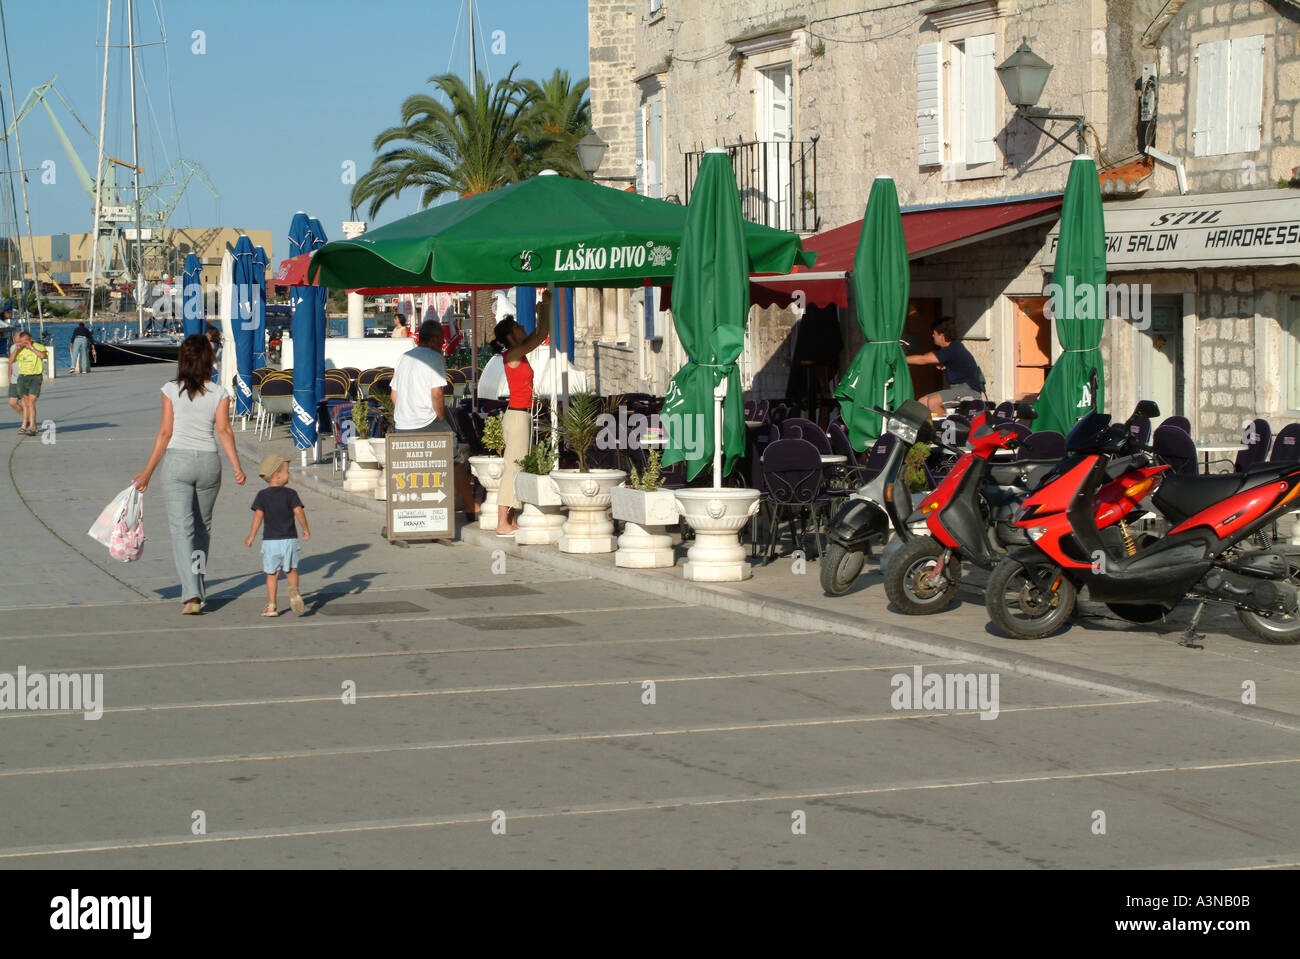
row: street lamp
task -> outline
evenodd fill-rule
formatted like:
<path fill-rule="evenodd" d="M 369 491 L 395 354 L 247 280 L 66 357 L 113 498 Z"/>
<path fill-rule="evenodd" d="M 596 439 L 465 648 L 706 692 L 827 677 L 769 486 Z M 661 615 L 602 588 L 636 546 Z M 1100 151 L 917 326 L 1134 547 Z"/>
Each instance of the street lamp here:
<path fill-rule="evenodd" d="M 1078 115 L 1054 114 L 1047 109 L 1036 106 L 1054 66 L 1033 52 L 1025 37 L 1022 42 L 1015 52 L 995 69 L 1008 100 L 1016 109 L 1016 114 L 1055 142 L 1077 154 L 1084 152 L 1083 128 L 1085 117 Z M 1060 120 L 1069 121 L 1074 125 L 1079 141 L 1079 149 L 1075 150 L 1050 132 L 1037 121 Z"/>
<path fill-rule="evenodd" d="M 591 131 L 577 143 L 577 150 L 581 166 L 588 175 L 593 177 L 599 167 L 608 148 L 608 144 L 599 137 L 594 131 Z"/>

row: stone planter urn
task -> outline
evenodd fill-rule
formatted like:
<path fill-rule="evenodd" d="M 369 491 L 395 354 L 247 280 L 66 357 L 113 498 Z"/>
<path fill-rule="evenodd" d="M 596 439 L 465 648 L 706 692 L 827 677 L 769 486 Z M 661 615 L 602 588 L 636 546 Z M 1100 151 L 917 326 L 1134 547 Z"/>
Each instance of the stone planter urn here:
<path fill-rule="evenodd" d="M 373 496 L 383 477 L 382 469 L 372 449 L 370 440 L 352 438 L 348 440 L 349 461 L 344 477 L 343 489 L 346 491 Z"/>
<path fill-rule="evenodd" d="M 479 527 L 484 530 L 495 531 L 497 527 L 498 499 L 498 492 L 505 465 L 504 456 L 471 456 L 468 461 L 470 467 L 475 477 L 486 490 L 486 498 L 480 508 Z"/>
<path fill-rule="evenodd" d="M 618 485 L 611 492 L 611 511 L 614 519 L 624 522 L 624 532 L 618 539 L 618 548 L 615 555 L 616 566 L 634 568 L 661 568 L 675 565 L 673 539 L 665 527 L 678 521 L 679 513 L 673 490 L 660 489 L 648 492 Z"/>
<path fill-rule="evenodd" d="M 621 470 L 599 469 L 583 472 L 572 469 L 556 469 L 549 474 L 558 489 L 562 501 L 569 511 L 559 543 L 561 552 L 588 554 L 614 552 L 616 545 L 613 522 L 610 510 L 612 489 L 627 479 L 627 473 Z"/>
<path fill-rule="evenodd" d="M 746 550 L 739 540 L 739 533 L 759 509 L 759 490 L 730 488 L 716 489 L 676 489 L 675 499 L 682 516 L 696 531 L 695 543 L 688 550 L 684 573 L 687 580 L 707 582 L 734 582 L 751 578 L 752 570 L 746 560 Z"/>
<path fill-rule="evenodd" d="M 563 504 L 556 485 L 549 475 L 532 474 L 521 471 L 515 474 L 515 493 L 522 507 L 516 519 L 518 526 L 514 541 L 521 545 L 554 545 L 560 541 L 564 521 Z"/>

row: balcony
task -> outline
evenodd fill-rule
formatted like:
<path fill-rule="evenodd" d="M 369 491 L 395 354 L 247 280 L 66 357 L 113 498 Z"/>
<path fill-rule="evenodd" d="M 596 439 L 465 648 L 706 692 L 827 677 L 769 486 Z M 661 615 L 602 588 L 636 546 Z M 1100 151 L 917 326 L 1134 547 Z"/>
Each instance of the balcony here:
<path fill-rule="evenodd" d="M 735 171 L 745 220 L 790 232 L 809 234 L 818 231 L 816 160 L 818 137 L 805 141 L 784 140 L 744 142 L 726 147 Z M 704 155 L 704 150 L 684 154 L 685 202 L 689 202 L 690 193 Z"/>

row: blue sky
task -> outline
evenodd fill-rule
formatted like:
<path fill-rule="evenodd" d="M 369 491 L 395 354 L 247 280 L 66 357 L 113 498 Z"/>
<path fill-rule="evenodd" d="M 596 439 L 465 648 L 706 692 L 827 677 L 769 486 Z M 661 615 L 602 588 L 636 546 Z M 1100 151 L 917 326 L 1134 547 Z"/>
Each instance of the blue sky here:
<path fill-rule="evenodd" d="M 156 9 L 161 8 L 169 44 L 136 51 L 157 119 L 156 125 L 137 78 L 141 162 L 151 183 L 178 157 L 167 84 L 168 61 L 181 156 L 203 164 L 221 195 L 219 202 L 195 180 L 177 207 L 172 225 L 217 225 L 274 231 L 274 260 L 284 255 L 284 237 L 294 210 L 302 209 L 320 219 L 331 239 L 342 237 L 340 223 L 350 215 L 342 163 L 353 160 L 358 176 L 371 166 L 373 135 L 398 121 L 400 102 L 410 93 L 432 89 L 426 78 L 449 70 L 464 76 L 469 72 L 463 1 L 452 0 L 136 0 L 137 44 L 161 39 Z M 58 73 L 57 88 L 97 137 L 105 0 L 12 1 L 4 5 L 16 100 L 20 106 L 28 90 Z M 497 80 L 518 60 L 517 77 L 545 78 L 558 66 L 576 79 L 588 74 L 586 3 L 581 0 L 479 0 L 479 67 Z M 34 233 L 89 231 L 92 202 L 80 186 L 44 112 L 38 106 L 20 127 Z M 126 160 L 131 154 L 125 49 L 114 49 L 110 61 L 105 152 Z M 95 144 L 55 100 L 54 109 L 87 168 L 93 171 Z M 414 192 L 389 203 L 372 226 L 415 212 L 419 197 Z M 114 0 L 114 43 L 125 44 L 125 0 Z M 41 163 L 56 162 L 54 184 L 41 183 Z M 495 30 L 504 46 L 505 54 L 492 52 Z M 198 29 L 206 52 L 194 53 Z"/>

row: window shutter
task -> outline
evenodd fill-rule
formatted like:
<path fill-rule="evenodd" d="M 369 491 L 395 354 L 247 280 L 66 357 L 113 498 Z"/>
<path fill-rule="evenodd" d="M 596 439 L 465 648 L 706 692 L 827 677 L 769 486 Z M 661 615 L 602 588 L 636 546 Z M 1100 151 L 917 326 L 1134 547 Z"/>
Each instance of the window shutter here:
<path fill-rule="evenodd" d="M 1227 101 L 1229 72 L 1229 41 L 1217 41 L 1198 45 L 1196 54 L 1197 66 L 1197 87 L 1194 138 L 1194 157 L 1227 153 L 1228 125 L 1224 105 Z"/>
<path fill-rule="evenodd" d="M 1257 152 L 1260 147 L 1261 132 L 1264 35 L 1232 39 L 1230 50 L 1230 108 L 1228 112 L 1228 153 Z"/>
<path fill-rule="evenodd" d="M 664 181 L 662 166 L 663 143 L 662 130 L 662 116 L 663 100 L 656 99 L 649 104 L 649 122 L 648 126 L 646 176 L 647 194 L 653 197 L 662 198 Z"/>
<path fill-rule="evenodd" d="M 635 132 L 636 178 L 636 193 L 646 195 L 646 145 L 645 141 L 646 111 L 645 107 L 638 107 L 636 115 Z"/>
<path fill-rule="evenodd" d="M 965 163 L 970 164 L 989 163 L 996 159 L 995 89 L 997 85 L 995 69 L 995 38 L 992 34 L 968 38 L 965 43 L 965 64 L 966 124 Z"/>
<path fill-rule="evenodd" d="M 943 161 L 942 119 L 942 44 L 937 42 L 923 44 L 918 48 L 917 61 L 917 87 L 918 95 L 917 118 L 918 146 L 918 166 L 940 165 Z"/>

